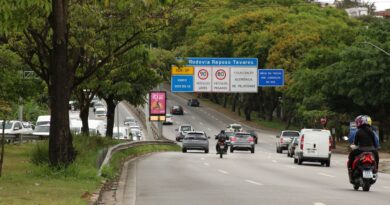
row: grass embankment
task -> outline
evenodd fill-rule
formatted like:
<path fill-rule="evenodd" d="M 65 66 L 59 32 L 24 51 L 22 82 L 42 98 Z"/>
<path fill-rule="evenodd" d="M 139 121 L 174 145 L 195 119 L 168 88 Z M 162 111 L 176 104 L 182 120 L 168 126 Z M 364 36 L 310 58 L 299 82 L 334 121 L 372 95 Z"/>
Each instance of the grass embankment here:
<path fill-rule="evenodd" d="M 3 175 L 0 179 L 0 205 L 37 205 L 56 204 L 73 205 L 86 204 L 90 196 L 100 185 L 105 178 L 97 176 L 97 160 L 102 149 L 111 145 L 119 143 L 119 141 L 111 140 L 98 137 L 74 137 L 74 144 L 78 153 L 76 161 L 71 165 L 66 168 L 58 169 L 52 169 L 47 164 L 47 142 L 40 142 L 36 144 L 10 145 L 5 145 L 5 159 L 3 167 Z M 113 177 L 119 173 L 121 161 L 128 157 L 128 155 L 135 156 L 149 152 L 178 150 L 176 146 L 147 146 L 143 147 L 138 147 L 121 152 L 114 156 L 110 170 L 110 177 Z"/>

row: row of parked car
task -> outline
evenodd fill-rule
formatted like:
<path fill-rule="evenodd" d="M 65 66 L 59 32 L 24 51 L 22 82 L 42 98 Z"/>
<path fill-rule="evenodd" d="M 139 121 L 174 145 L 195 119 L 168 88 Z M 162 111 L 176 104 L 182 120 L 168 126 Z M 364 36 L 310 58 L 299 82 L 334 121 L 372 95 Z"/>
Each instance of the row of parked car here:
<path fill-rule="evenodd" d="M 282 131 L 280 135 L 276 136 L 276 152 L 281 153 L 285 150 L 287 150 L 287 157 L 294 157 L 294 163 L 301 165 L 304 161 L 315 162 L 319 162 L 323 165 L 330 166 L 331 154 L 332 143 L 332 139 L 331 134 L 329 130 L 321 129 L 303 129 L 300 131 L 292 130 L 288 130 Z"/>

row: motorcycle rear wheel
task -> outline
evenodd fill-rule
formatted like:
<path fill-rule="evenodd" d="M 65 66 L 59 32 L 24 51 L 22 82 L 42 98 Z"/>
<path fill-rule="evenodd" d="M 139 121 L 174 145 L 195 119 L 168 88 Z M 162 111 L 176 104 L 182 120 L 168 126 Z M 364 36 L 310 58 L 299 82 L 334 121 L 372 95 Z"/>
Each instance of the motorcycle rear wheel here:
<path fill-rule="evenodd" d="M 362 188 L 364 189 L 362 190 L 368 192 L 370 190 L 370 186 L 371 186 L 370 182 L 366 181 L 365 183 L 364 181 L 364 184 Z"/>
<path fill-rule="evenodd" d="M 223 158 L 223 151 L 220 151 L 220 158 Z"/>

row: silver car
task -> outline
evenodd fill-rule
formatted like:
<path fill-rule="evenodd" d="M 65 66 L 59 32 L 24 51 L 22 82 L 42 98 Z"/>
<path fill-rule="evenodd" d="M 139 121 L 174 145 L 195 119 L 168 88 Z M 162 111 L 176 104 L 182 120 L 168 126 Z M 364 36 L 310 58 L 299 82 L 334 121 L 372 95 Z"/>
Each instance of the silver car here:
<path fill-rule="evenodd" d="M 230 151 L 231 153 L 235 151 L 233 150 L 248 150 L 252 152 L 250 153 L 254 153 L 255 152 L 255 148 L 254 139 L 250 133 L 243 132 L 239 132 L 235 134 L 235 136 L 230 137 Z"/>
<path fill-rule="evenodd" d="M 204 131 L 189 131 L 185 136 L 182 143 L 182 152 L 187 152 L 187 150 L 204 150 L 205 154 L 209 152 L 209 140 L 208 142 L 209 136 L 208 138 Z"/>
<path fill-rule="evenodd" d="M 299 137 L 299 131 L 291 130 L 285 130 L 283 131 L 282 131 L 280 136 L 276 136 L 276 152 L 278 153 L 282 153 L 283 151 L 288 149 L 288 146 L 291 142 L 294 137 Z"/>

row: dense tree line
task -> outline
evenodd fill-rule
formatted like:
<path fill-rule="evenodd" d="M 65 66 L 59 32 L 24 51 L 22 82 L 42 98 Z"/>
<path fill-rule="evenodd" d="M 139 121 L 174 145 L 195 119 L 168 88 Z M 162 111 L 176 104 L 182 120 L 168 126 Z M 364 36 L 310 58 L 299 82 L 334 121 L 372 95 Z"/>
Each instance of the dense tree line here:
<path fill-rule="evenodd" d="M 311 4 L 304 1 L 269 1 L 265 0 L 239 1 L 226 0 L 222 1 L 209 0 L 202 2 L 195 15 L 182 21 L 181 27 L 175 27 L 165 33 L 175 33 L 175 39 L 179 39 L 176 48 L 182 56 L 197 57 L 257 57 L 259 61 L 259 69 L 266 68 L 284 68 L 286 75 L 285 87 L 275 88 L 259 88 L 258 94 L 225 94 L 205 93 L 201 95 L 225 107 L 230 106 L 232 110 L 244 115 L 247 120 L 251 120 L 255 112 L 257 117 L 267 120 L 272 120 L 276 117 L 288 123 L 293 123 L 302 127 L 320 127 L 320 118 L 326 117 L 332 121 L 331 126 L 347 125 L 357 114 L 369 114 L 379 123 L 381 128 L 389 127 L 388 98 L 389 93 L 387 77 L 390 73 L 388 64 L 389 56 L 375 46 L 390 51 L 389 44 L 389 24 L 387 20 L 368 17 L 361 19 L 350 18 L 343 9 L 356 3 L 352 1 L 348 1 L 336 8 L 327 7 L 323 8 L 316 4 Z"/>

